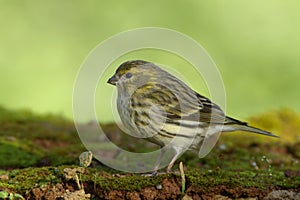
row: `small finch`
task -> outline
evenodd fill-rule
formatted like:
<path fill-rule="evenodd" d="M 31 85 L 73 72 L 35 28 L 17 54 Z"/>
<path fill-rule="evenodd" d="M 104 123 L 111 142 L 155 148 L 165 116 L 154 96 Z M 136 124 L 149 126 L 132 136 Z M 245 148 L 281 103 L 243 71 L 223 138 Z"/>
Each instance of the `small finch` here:
<path fill-rule="evenodd" d="M 204 157 L 213 147 L 218 137 L 220 132 L 228 132 L 237 130 L 251 132 L 268 136 L 277 137 L 277 136 L 269 132 L 254 127 L 248 126 L 246 122 L 243 122 L 230 117 L 226 116 L 220 107 L 212 102 L 207 98 L 197 93 L 182 81 L 153 63 L 141 60 L 134 60 L 125 62 L 119 66 L 115 73 L 108 81 L 108 83 L 116 86 L 118 94 L 117 99 L 117 108 L 123 124 L 130 133 L 133 136 L 145 139 L 160 146 L 161 148 L 161 153 L 154 167 L 154 173 L 158 170 L 161 159 L 166 151 L 166 149 L 172 149 L 174 154 L 167 168 L 167 172 L 170 172 L 175 161 L 187 150 L 194 150 L 199 151 L 199 157 Z"/>

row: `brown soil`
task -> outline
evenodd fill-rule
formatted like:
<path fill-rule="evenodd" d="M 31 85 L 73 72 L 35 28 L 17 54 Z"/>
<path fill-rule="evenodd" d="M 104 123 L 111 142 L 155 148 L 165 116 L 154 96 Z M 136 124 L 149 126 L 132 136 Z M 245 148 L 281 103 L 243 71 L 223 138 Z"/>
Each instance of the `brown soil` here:
<path fill-rule="evenodd" d="M 34 188 L 24 196 L 27 199 L 41 199 L 45 200 L 66 199 L 84 199 L 83 195 L 87 195 L 86 199 L 108 199 L 112 200 L 117 199 L 127 199 L 138 200 L 142 199 L 146 200 L 161 199 L 182 199 L 205 200 L 224 199 L 222 200 L 237 199 L 267 199 L 268 194 L 275 191 L 280 192 L 279 195 L 284 191 L 284 195 L 294 195 L 296 198 L 299 197 L 300 188 L 291 190 L 276 190 L 276 188 L 272 188 L 260 189 L 252 187 L 246 188 L 240 187 L 232 188 L 223 185 L 207 188 L 195 187 L 191 186 L 187 188 L 185 195 L 182 196 L 180 182 L 175 178 L 168 179 L 164 179 L 160 187 L 149 187 L 145 188 L 140 191 L 129 191 L 111 190 L 109 191 L 101 189 L 92 182 L 88 182 L 84 183 L 84 190 L 79 190 L 74 181 L 68 181 L 61 184 L 59 183 L 55 185 L 49 185 L 42 188 Z M 287 199 L 282 196 L 277 199 Z M 294 198 L 290 196 L 292 200 Z M 72 196 L 71 198 L 67 196 Z"/>

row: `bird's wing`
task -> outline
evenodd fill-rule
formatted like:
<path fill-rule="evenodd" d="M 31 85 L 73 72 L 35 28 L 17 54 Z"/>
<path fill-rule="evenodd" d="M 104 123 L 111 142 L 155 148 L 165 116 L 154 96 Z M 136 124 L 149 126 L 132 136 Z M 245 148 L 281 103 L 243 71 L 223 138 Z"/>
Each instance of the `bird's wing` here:
<path fill-rule="evenodd" d="M 135 117 L 134 121 L 136 122 L 142 119 L 144 122 L 138 124 L 143 124 L 152 126 L 154 128 L 159 127 L 157 131 L 172 137 L 182 134 L 183 137 L 192 137 L 196 134 L 194 133 L 199 126 L 199 115 L 197 119 L 197 116 L 202 107 L 200 102 L 197 97 L 193 99 L 185 97 L 180 94 L 181 89 L 177 88 L 171 90 L 170 88 L 163 85 L 153 83 L 155 84 L 146 84 L 135 90 L 131 97 L 131 106 L 136 108 L 135 110 L 137 113 L 132 117 Z"/>
<path fill-rule="evenodd" d="M 220 107 L 214 103 L 212 102 L 207 98 L 197 93 L 198 98 L 201 102 L 203 106 L 201 110 L 200 111 L 200 121 L 211 124 L 222 124 L 227 123 L 227 119 L 224 113 Z"/>
<path fill-rule="evenodd" d="M 132 96 L 132 104 L 136 106 L 156 105 L 160 107 L 164 110 L 165 114 L 165 122 L 173 122 L 175 123 L 183 120 L 191 124 L 195 124 L 200 122 L 204 124 L 213 124 L 236 123 L 244 123 L 237 120 L 231 118 L 227 118 L 221 108 L 217 105 L 212 102 L 207 98 L 197 93 L 191 89 L 187 87 L 183 88 L 178 87 L 171 90 L 168 88 L 171 88 L 160 84 L 156 84 L 150 85 L 146 84 L 136 90 Z"/>
<path fill-rule="evenodd" d="M 147 110 L 146 106 L 153 105 L 157 106 L 165 113 L 155 112 L 152 113 L 164 124 L 157 130 L 158 133 L 167 137 L 173 137 L 177 136 L 183 138 L 193 138 L 200 133 L 204 139 L 199 152 L 199 156 L 204 157 L 214 146 L 219 136 L 218 132 L 211 134 L 207 134 L 202 128 L 206 129 L 209 124 L 223 124 L 225 120 L 223 111 L 215 104 L 208 99 L 200 95 L 189 88 L 177 88 L 171 91 L 169 88 L 162 85 L 153 85 L 151 86 L 145 85 L 136 90 L 132 97 L 132 106 L 134 105 L 141 106 Z M 143 124 L 151 125 L 153 127 L 157 127 L 154 121 L 148 117 L 148 122 Z"/>

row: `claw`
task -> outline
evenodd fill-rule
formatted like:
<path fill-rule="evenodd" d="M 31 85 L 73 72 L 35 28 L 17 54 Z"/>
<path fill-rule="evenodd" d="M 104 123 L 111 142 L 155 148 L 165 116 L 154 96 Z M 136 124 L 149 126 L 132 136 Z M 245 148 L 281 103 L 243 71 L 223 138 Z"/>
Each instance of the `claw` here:
<path fill-rule="evenodd" d="M 151 175 L 154 176 L 158 175 L 158 171 L 154 171 L 154 173 L 153 171 Z"/>

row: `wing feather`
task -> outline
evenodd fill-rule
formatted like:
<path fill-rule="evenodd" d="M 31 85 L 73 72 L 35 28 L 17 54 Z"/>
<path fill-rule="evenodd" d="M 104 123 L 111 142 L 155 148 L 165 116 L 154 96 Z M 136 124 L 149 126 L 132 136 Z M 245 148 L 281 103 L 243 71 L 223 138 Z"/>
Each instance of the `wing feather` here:
<path fill-rule="evenodd" d="M 207 98 L 197 93 L 185 85 L 176 87 L 172 87 L 172 90 L 168 89 L 171 88 L 160 84 L 152 83 L 148 83 L 137 89 L 132 96 L 132 102 L 133 106 L 139 105 L 144 107 L 147 105 L 155 105 L 159 107 L 164 110 L 165 114 L 164 118 L 166 123 L 180 124 L 192 127 L 196 127 L 200 124 L 222 124 L 227 122 L 231 122 L 233 120 L 227 120 L 224 113 L 220 107 L 213 103 Z"/>

